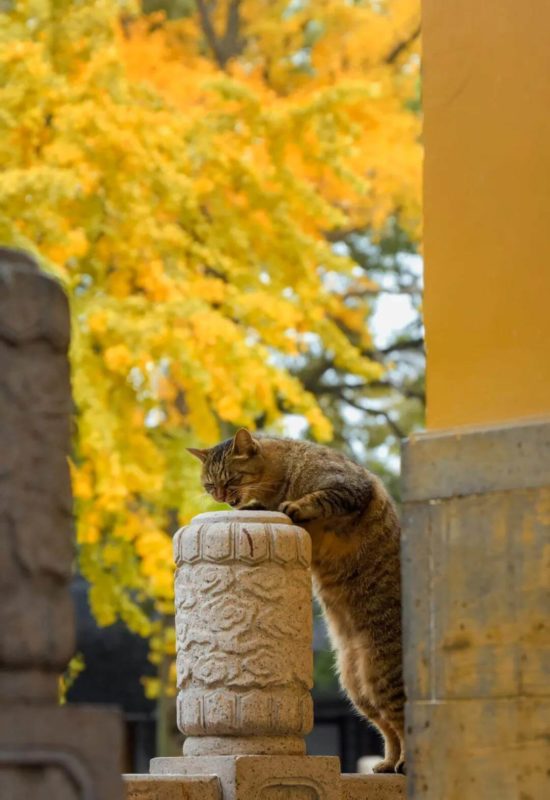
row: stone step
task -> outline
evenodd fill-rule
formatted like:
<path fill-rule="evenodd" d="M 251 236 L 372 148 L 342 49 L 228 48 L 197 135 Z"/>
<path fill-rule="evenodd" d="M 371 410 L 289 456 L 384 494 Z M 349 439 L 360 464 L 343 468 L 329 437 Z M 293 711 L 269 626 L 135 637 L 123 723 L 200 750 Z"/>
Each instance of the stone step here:
<path fill-rule="evenodd" d="M 130 774 L 124 774 L 124 779 L 126 795 L 126 800 L 221 800 L 222 795 L 221 788 L 218 778 L 214 775 L 198 776 Z"/>
<path fill-rule="evenodd" d="M 406 800 L 406 776 L 386 774 L 374 775 L 350 774 L 343 774 L 341 779 L 342 791 L 342 800 Z"/>

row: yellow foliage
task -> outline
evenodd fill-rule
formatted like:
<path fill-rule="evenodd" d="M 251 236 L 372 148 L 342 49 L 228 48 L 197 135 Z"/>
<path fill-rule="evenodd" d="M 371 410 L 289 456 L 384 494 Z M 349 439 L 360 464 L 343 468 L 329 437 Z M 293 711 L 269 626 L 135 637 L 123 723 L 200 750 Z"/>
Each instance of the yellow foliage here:
<path fill-rule="evenodd" d="M 59 705 L 65 705 L 66 703 L 67 693 L 80 673 L 84 670 L 85 666 L 83 655 L 80 653 L 76 653 L 70 661 L 65 671 L 60 677 L 58 683 Z"/>
<path fill-rule="evenodd" d="M 292 4 L 262 0 L 242 0 L 241 44 L 226 62 L 208 46 L 196 11 L 176 22 L 141 17 L 135 5 L 108 0 L 17 0 L 0 14 L 0 240 L 35 252 L 44 267 L 61 280 L 71 300 L 73 327 L 71 354 L 77 428 L 72 463 L 81 569 L 92 585 L 90 601 L 99 624 L 110 624 L 120 615 L 132 629 L 149 637 L 155 630 L 146 606 L 166 615 L 173 599 L 170 531 L 204 508 L 195 462 L 184 452 L 187 444 L 212 444 L 232 425 L 274 424 L 284 411 L 304 415 L 317 439 L 329 441 L 332 429 L 313 398 L 287 370 L 288 360 L 315 347 L 332 353 L 337 364 L 368 380 L 380 377 L 380 368 L 351 343 L 347 330 L 367 342 L 366 309 L 348 305 L 344 290 L 353 283 L 353 262 L 330 244 L 331 232 L 367 226 L 380 232 L 393 214 L 413 235 L 419 226 L 419 116 L 408 108 L 415 102 L 418 79 L 417 39 L 399 48 L 418 26 L 417 0 L 352 3 L 336 0 Z M 228 2 L 211 3 L 215 30 L 223 29 Z"/>

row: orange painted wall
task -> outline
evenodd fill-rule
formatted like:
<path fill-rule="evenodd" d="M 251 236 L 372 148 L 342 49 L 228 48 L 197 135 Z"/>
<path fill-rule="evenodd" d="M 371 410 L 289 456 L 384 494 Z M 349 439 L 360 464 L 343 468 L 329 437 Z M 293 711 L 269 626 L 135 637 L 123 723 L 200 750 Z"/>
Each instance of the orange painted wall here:
<path fill-rule="evenodd" d="M 550 1 L 542 0 L 423 0 L 425 186 L 424 190 L 425 314 L 428 361 L 427 375 L 428 427 L 434 429 L 481 423 L 489 423 L 550 414 Z"/>

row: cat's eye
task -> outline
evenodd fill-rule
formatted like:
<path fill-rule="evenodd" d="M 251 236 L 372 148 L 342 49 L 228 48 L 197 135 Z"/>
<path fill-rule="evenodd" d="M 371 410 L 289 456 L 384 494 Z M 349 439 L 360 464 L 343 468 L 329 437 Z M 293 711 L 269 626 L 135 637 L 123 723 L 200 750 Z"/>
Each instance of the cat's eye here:
<path fill-rule="evenodd" d="M 215 487 L 214 484 L 209 483 L 205 483 L 204 486 L 205 490 L 210 493 L 211 492 L 213 491 Z"/>

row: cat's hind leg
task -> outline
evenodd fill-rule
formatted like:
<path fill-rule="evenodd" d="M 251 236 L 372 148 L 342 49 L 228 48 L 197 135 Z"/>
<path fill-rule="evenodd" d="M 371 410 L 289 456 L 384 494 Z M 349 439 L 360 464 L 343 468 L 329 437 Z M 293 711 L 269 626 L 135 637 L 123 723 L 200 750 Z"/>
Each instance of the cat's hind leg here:
<path fill-rule="evenodd" d="M 366 710 L 363 712 L 381 733 L 384 740 L 384 759 L 372 768 L 374 773 L 393 773 L 398 771 L 397 767 L 401 759 L 402 753 L 402 749 L 400 737 L 391 723 L 384 719 L 376 709 L 369 702 L 368 709 L 373 709 L 370 713 Z"/>
<path fill-rule="evenodd" d="M 382 734 L 384 741 L 384 759 L 373 768 L 374 773 L 393 773 L 398 771 L 397 767 L 402 758 L 402 742 L 398 733 L 392 723 L 385 719 L 371 701 L 362 696 L 356 698 L 352 698 L 355 706 Z"/>
<path fill-rule="evenodd" d="M 393 771 L 405 774 L 404 727 L 404 715 L 405 697 L 402 678 L 401 659 L 397 657 L 398 652 L 389 648 L 386 652 L 386 661 L 377 665 L 378 679 L 373 682 L 372 691 L 373 703 L 380 714 L 381 720 L 376 723 L 382 730 L 386 739 L 390 737 L 392 739 L 391 760 L 386 757 L 385 761 L 393 761 L 394 770 L 385 769 L 386 764 L 380 764 L 377 771 Z M 391 732 L 387 733 L 388 728 Z"/>
<path fill-rule="evenodd" d="M 399 756 L 395 765 L 395 773 L 406 774 L 405 746 L 404 731 L 404 712 L 403 707 L 382 712 L 384 721 L 392 727 L 399 742 Z"/>
<path fill-rule="evenodd" d="M 384 760 L 374 767 L 374 772 L 383 772 L 392 773 L 396 771 L 396 766 L 401 758 L 401 742 L 395 728 L 388 720 L 384 719 L 379 710 L 366 695 L 359 674 L 361 670 L 361 661 L 362 647 L 359 652 L 350 649 L 342 648 L 337 651 L 337 660 L 341 683 L 353 704 L 362 716 L 366 717 L 382 734 L 384 741 Z"/>

